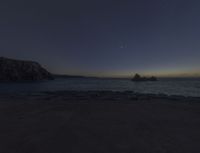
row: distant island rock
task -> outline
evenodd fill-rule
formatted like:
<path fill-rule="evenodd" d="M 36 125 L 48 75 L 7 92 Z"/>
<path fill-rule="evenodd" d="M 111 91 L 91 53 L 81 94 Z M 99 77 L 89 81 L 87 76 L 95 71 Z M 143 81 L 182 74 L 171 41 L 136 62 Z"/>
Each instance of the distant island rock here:
<path fill-rule="evenodd" d="M 53 75 L 50 73 L 39 64 L 39 63 L 31 61 L 27 61 L 12 59 L 7 58 L 3 57 L 0 57 L 0 81 L 32 81 L 49 79 L 53 79 Z"/>
<path fill-rule="evenodd" d="M 146 81 L 157 81 L 157 78 L 153 76 L 151 77 L 142 77 L 138 74 L 134 74 L 136 75 L 130 80 L 137 82 Z"/>

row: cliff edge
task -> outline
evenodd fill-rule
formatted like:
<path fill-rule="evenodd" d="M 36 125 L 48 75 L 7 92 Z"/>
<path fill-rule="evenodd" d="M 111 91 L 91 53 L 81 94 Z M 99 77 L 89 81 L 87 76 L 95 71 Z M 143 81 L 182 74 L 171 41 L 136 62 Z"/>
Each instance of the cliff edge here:
<path fill-rule="evenodd" d="M 31 61 L 27 61 L 11 59 L 3 57 L 0 57 L 0 81 L 32 81 L 49 79 L 53 79 L 53 77 L 51 73 L 50 73 L 39 64 L 39 63 Z"/>

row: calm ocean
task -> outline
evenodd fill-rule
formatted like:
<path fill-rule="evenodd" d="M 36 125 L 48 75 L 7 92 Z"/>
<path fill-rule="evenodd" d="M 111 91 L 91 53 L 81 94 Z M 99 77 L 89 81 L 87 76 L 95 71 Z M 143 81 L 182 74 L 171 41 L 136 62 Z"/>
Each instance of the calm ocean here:
<path fill-rule="evenodd" d="M 62 79 L 64 78 L 60 79 L 57 79 L 49 81 L 32 82 L 10 83 L 0 83 L 0 94 L 13 93 L 28 93 L 46 91 L 72 90 L 84 91 L 93 90 L 105 90 L 122 91 L 126 91 L 128 90 L 136 92 L 145 93 L 153 93 L 158 94 L 160 93 L 170 95 L 176 95 L 191 96 L 200 97 L 200 78 L 198 79 L 187 78 L 171 79 L 163 78 L 156 82 L 133 82 L 127 79 L 106 79 L 72 78 Z"/>

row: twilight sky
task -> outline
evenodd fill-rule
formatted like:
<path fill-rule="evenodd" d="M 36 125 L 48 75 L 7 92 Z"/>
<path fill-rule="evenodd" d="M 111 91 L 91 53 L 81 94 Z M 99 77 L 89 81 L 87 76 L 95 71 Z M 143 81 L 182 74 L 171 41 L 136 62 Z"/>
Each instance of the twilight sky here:
<path fill-rule="evenodd" d="M 0 56 L 37 61 L 54 73 L 81 75 L 116 76 L 129 76 L 136 72 L 146 74 L 151 74 L 163 76 L 174 75 L 200 75 L 200 0 L 31 0 L 0 0 Z"/>

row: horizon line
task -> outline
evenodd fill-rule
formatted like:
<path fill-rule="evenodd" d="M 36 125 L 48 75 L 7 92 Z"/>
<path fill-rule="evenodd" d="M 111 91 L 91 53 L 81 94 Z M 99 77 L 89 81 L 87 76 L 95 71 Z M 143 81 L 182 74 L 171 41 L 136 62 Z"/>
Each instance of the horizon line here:
<path fill-rule="evenodd" d="M 56 73 L 52 73 L 52 75 L 54 75 L 66 77 L 78 77 L 93 78 L 105 78 L 120 79 L 130 79 L 135 76 L 133 75 L 135 74 L 131 75 L 123 75 L 125 76 L 117 75 L 112 76 L 110 75 L 93 75 L 87 74 L 89 75 L 79 74 L 66 74 Z M 148 77 L 155 76 L 153 77 L 162 78 L 200 78 L 200 75 L 175 75 L 171 74 L 173 75 L 145 75 L 144 73 L 144 76 L 141 72 L 141 76 Z M 139 72 L 138 74 L 140 74 Z"/>

